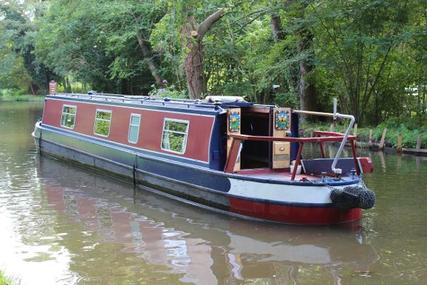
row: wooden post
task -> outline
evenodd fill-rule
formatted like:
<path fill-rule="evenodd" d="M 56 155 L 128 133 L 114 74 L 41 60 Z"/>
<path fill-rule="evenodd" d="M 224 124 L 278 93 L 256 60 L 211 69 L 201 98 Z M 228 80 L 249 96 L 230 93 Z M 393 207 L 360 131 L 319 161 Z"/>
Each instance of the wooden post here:
<path fill-rule="evenodd" d="M 357 123 L 354 124 L 353 135 L 357 137 L 357 130 L 358 126 Z"/>
<path fill-rule="evenodd" d="M 335 131 L 335 126 L 334 128 L 335 124 L 333 123 L 331 123 L 330 128 L 329 128 L 331 132 Z"/>
<path fill-rule="evenodd" d="M 399 133 L 397 139 L 397 152 L 400 153 L 402 152 L 402 145 L 403 137 L 401 133 Z"/>
<path fill-rule="evenodd" d="M 224 172 L 229 173 L 233 173 L 234 171 L 236 162 L 239 155 L 240 147 L 240 146 L 242 142 L 241 140 L 233 138 L 231 138 L 231 145 L 227 160 L 225 165 Z"/>
<path fill-rule="evenodd" d="M 359 174 L 360 176 L 360 172 L 357 156 L 356 145 L 354 140 L 351 140 L 352 153 L 354 162 L 355 170 L 358 176 Z"/>
<path fill-rule="evenodd" d="M 291 181 L 294 181 L 295 179 L 298 167 L 300 164 L 302 151 L 303 149 L 303 143 L 299 143 L 299 146 L 296 159 L 292 173 L 291 177 Z"/>
<path fill-rule="evenodd" d="M 422 137 L 420 134 L 417 138 L 416 149 L 418 152 L 421 148 L 422 141 Z"/>
<path fill-rule="evenodd" d="M 384 148 L 385 143 L 385 139 L 387 131 L 387 128 L 384 128 L 380 142 L 379 147 L 380 150 L 383 150 Z"/>
<path fill-rule="evenodd" d="M 323 158 L 325 158 L 325 154 L 323 144 L 322 142 L 319 142 L 320 151 L 322 159 Z"/>
<path fill-rule="evenodd" d="M 371 146 L 372 144 L 372 129 L 370 129 L 369 132 L 368 146 Z"/>

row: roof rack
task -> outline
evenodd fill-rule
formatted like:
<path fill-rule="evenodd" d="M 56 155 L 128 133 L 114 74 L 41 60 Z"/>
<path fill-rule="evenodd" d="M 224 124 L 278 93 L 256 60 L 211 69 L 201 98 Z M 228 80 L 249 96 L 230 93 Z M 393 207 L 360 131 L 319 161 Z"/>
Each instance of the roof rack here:
<path fill-rule="evenodd" d="M 174 107 L 187 108 L 202 108 L 220 110 L 218 109 L 237 107 L 248 107 L 254 104 L 246 101 L 241 97 L 236 97 L 236 100 L 231 100 L 232 96 L 224 96 L 224 100 L 217 100 L 220 96 L 208 96 L 207 99 L 189 99 L 173 98 L 153 96 L 137 95 L 112 94 L 110 93 L 96 93 L 91 91 L 86 94 L 82 93 L 61 93 L 53 95 L 54 96 L 69 97 L 79 99 L 101 101 L 142 105 L 153 105 Z M 212 97 L 214 97 L 216 100 L 212 100 Z"/>

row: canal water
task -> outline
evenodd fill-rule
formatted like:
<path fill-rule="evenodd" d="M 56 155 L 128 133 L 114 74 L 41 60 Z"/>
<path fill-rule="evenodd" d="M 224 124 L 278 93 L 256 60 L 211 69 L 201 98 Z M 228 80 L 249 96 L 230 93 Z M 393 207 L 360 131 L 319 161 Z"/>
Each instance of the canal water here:
<path fill-rule="evenodd" d="M 0 270 L 20 284 L 276 284 L 427 284 L 427 160 L 418 157 L 368 153 L 374 161 L 375 173 L 366 177 L 367 185 L 376 191 L 377 203 L 376 208 L 365 212 L 363 220 L 359 224 L 337 227 L 306 227 L 265 224 L 244 221 L 198 209 L 150 194 L 142 190 L 135 191 L 128 183 L 38 154 L 30 135 L 34 124 L 41 116 L 42 103 L 12 103 L 0 102 Z"/>

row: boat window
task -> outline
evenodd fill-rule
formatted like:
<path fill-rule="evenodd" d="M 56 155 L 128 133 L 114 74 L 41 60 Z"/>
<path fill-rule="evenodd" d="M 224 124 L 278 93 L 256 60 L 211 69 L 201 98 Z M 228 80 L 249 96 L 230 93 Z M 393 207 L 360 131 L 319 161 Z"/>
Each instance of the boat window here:
<path fill-rule="evenodd" d="M 63 106 L 61 120 L 61 124 L 59 124 L 63 127 L 71 129 L 74 129 L 75 125 L 76 112 L 77 108 L 76 106 L 64 105 Z"/>
<path fill-rule="evenodd" d="M 131 114 L 130 119 L 128 134 L 128 142 L 131 143 L 136 144 L 138 140 L 139 135 L 139 131 L 141 119 L 141 115 L 137 114 Z"/>
<path fill-rule="evenodd" d="M 96 110 L 96 114 L 94 128 L 94 133 L 98 135 L 108 137 L 110 130 L 111 121 L 112 113 L 110 110 Z"/>
<path fill-rule="evenodd" d="M 164 121 L 161 148 L 165 150 L 181 154 L 185 152 L 186 148 L 187 140 L 189 125 L 189 121 L 181 120 L 167 119 L 167 117 Z"/>

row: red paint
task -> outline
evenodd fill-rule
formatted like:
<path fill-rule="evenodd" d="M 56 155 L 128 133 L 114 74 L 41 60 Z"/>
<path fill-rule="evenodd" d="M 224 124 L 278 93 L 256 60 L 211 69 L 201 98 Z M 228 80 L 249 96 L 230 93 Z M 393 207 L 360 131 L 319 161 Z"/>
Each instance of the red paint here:
<path fill-rule="evenodd" d="M 362 212 L 359 208 L 347 210 L 341 210 L 337 208 L 329 207 L 301 207 L 282 205 L 267 203 L 257 202 L 249 200 L 236 198 L 229 198 L 231 211 L 237 213 L 253 217 L 285 223 L 294 224 L 323 225 L 350 222 L 358 220 L 361 218 Z"/>
<path fill-rule="evenodd" d="M 374 170 L 372 161 L 370 157 L 359 157 L 358 159 L 362 168 L 364 174 L 365 173 L 372 173 L 373 171 Z"/>
<path fill-rule="evenodd" d="M 209 160 L 209 148 L 211 132 L 213 127 L 214 117 L 210 117 L 161 111 L 157 111 L 142 109 L 127 108 L 127 106 L 99 105 L 73 101 L 61 100 L 46 100 L 45 105 L 42 123 L 48 125 L 61 128 L 60 123 L 62 112 L 62 108 L 63 104 L 77 106 L 77 113 L 74 131 L 82 134 L 105 139 L 115 142 L 144 149 L 165 153 L 170 153 L 176 155 L 208 162 Z M 165 118 L 184 120 L 189 120 L 189 130 L 186 150 L 184 154 L 178 154 L 167 151 L 161 149 L 161 139 L 163 127 L 163 122 Z M 93 132 L 96 109 L 108 110 L 112 110 L 112 117 L 110 133 L 108 137 L 97 136 Z M 137 144 L 132 144 L 128 142 L 128 132 L 130 117 L 132 113 L 141 115 L 141 121 L 139 137 Z"/>
<path fill-rule="evenodd" d="M 287 142 L 304 143 L 310 143 L 331 142 L 340 142 L 344 139 L 343 138 L 342 136 L 308 137 L 284 137 L 262 136 L 250 135 L 240 134 L 229 134 L 229 137 L 236 139 L 238 139 L 244 141 L 270 141 L 268 142 L 275 141 Z M 355 139 L 355 137 L 353 136 L 348 136 L 348 140 L 350 141 Z"/>
<path fill-rule="evenodd" d="M 264 168 L 261 168 L 257 169 L 245 169 L 241 170 L 238 172 L 239 174 L 248 175 L 253 175 L 272 174 L 289 175 L 289 169 L 276 169 Z"/>
<path fill-rule="evenodd" d="M 61 188 L 48 185 L 45 185 L 45 189 L 47 196 L 48 204 L 53 206 L 57 211 L 63 213 L 66 209 L 64 197 L 64 190 Z"/>
<path fill-rule="evenodd" d="M 336 136 L 342 138 L 346 135 L 343 133 L 327 131 L 313 131 L 313 136 L 320 136 L 318 137 L 327 136 Z M 349 135 L 348 138 L 349 141 L 357 139 L 356 138 L 356 136 L 352 135 Z"/>

